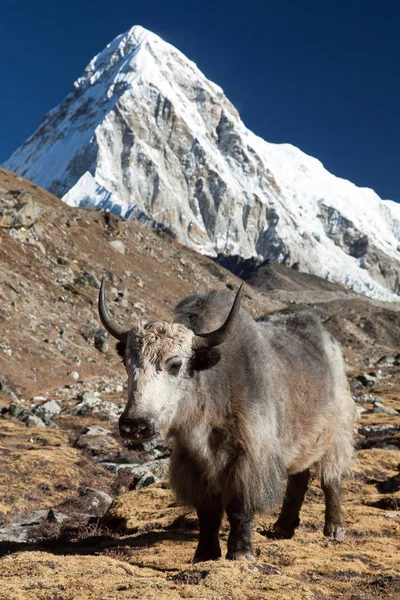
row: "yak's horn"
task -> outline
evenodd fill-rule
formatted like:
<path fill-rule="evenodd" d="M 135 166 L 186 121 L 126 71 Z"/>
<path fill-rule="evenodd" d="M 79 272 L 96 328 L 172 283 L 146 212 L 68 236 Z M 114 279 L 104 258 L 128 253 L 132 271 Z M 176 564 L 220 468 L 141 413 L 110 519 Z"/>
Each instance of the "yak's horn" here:
<path fill-rule="evenodd" d="M 242 283 L 237 293 L 229 314 L 223 325 L 214 331 L 209 333 L 195 335 L 193 346 L 196 349 L 209 348 L 217 346 L 221 344 L 231 335 L 234 330 L 237 316 L 240 306 L 241 297 L 243 292 L 244 283 Z"/>
<path fill-rule="evenodd" d="M 108 332 L 115 338 L 122 342 L 126 343 L 128 331 L 115 322 L 111 317 L 107 309 L 105 299 L 105 279 L 103 276 L 101 283 L 99 294 L 98 303 L 98 308 L 100 319 L 103 325 Z"/>

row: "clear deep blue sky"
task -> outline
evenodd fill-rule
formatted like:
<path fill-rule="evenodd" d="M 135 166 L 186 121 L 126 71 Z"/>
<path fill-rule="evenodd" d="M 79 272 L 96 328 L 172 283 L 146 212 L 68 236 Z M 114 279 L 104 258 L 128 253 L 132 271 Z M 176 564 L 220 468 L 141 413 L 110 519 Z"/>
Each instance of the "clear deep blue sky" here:
<path fill-rule="evenodd" d="M 331 172 L 354 181 L 358 185 L 372 187 L 382 197 L 400 201 L 400 117 L 400 0 L 273 0 L 221 1 L 141 0 L 99 0 L 92 2 L 85 0 L 0 0 L 0 163 L 5 160 L 36 128 L 46 112 L 62 101 L 91 58 L 117 35 L 138 24 L 150 29 L 177 47 L 198 65 L 208 78 L 219 84 L 239 110 L 246 126 L 270 142 L 289 142 L 321 160 Z"/>

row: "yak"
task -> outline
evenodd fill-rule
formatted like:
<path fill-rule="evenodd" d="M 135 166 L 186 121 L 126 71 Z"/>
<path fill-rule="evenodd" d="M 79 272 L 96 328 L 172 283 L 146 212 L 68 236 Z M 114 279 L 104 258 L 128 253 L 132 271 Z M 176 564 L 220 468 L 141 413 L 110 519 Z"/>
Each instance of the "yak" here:
<path fill-rule="evenodd" d="M 340 542 L 344 537 L 344 522 L 341 504 L 341 481 L 350 468 L 354 452 L 353 433 L 355 409 L 350 393 L 340 346 L 312 312 L 274 312 L 256 321 L 240 306 L 243 283 L 232 302 L 229 292 L 214 291 L 188 296 L 177 305 L 172 321 L 142 321 L 126 329 L 114 321 L 106 308 L 104 278 L 99 295 L 99 315 L 104 328 L 118 341 L 117 349 L 123 360 L 128 376 L 127 404 L 119 421 L 120 434 L 124 440 L 144 441 L 161 434 L 171 446 L 170 483 L 179 501 L 196 509 L 199 522 L 199 539 L 193 562 L 218 559 L 221 555 L 219 532 L 223 516 L 226 511 L 230 527 L 226 558 L 233 560 L 252 560 L 251 526 L 255 513 L 273 508 L 283 500 L 280 515 L 270 532 L 270 537 L 291 538 L 299 524 L 299 514 L 309 482 L 311 466 L 318 469 L 326 504 L 324 535 Z"/>

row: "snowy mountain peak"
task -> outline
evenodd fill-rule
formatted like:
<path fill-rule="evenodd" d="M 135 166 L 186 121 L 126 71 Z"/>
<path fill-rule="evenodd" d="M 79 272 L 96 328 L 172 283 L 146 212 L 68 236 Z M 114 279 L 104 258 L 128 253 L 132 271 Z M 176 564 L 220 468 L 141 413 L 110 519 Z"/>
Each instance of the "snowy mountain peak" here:
<path fill-rule="evenodd" d="M 194 64 L 178 50 L 141 26 L 136 26 L 115 39 L 91 61 L 62 104 L 47 114 L 38 129 L 12 156 L 4 166 L 21 174 L 62 197 L 68 204 L 98 206 L 130 218 L 150 219 L 173 231 L 181 242 L 211 256 L 220 253 L 269 258 L 343 284 L 349 288 L 371 296 L 388 300 L 400 299 L 400 205 L 382 200 L 371 190 L 358 187 L 329 173 L 318 160 L 287 144 L 270 144 L 248 130 L 220 87 L 209 81 Z"/>

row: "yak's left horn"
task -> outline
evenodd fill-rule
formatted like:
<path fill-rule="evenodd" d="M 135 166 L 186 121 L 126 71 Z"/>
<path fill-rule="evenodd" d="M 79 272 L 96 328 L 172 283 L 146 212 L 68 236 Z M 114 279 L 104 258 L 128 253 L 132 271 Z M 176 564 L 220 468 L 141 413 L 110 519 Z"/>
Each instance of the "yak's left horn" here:
<path fill-rule="evenodd" d="M 193 345 L 194 349 L 201 349 L 214 347 L 221 344 L 233 333 L 236 323 L 236 319 L 240 306 L 241 297 L 243 292 L 244 283 L 242 283 L 237 293 L 229 314 L 222 326 L 210 333 L 200 334 L 195 335 Z"/>
<path fill-rule="evenodd" d="M 98 303 L 98 308 L 100 319 L 103 325 L 108 332 L 115 338 L 122 342 L 126 343 L 128 331 L 126 330 L 114 321 L 108 311 L 106 306 L 105 295 L 105 279 L 103 276 L 101 283 L 99 294 Z"/>

